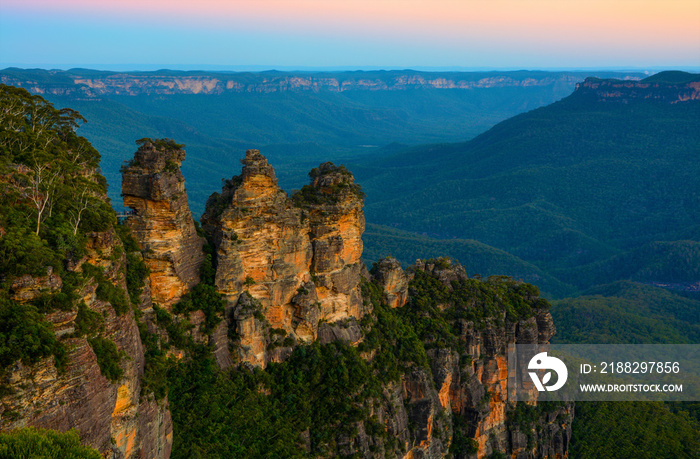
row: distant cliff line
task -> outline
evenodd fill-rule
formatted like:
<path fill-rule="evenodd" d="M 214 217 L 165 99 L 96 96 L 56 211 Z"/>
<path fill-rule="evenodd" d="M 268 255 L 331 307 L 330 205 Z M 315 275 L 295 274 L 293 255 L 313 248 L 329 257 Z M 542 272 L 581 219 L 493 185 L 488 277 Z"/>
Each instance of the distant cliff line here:
<path fill-rule="evenodd" d="M 700 100 L 700 75 L 680 72 L 662 72 L 654 76 L 638 81 L 626 81 L 611 79 L 588 78 L 583 82 L 577 84 L 575 94 L 586 97 L 600 102 L 613 101 L 628 103 L 632 100 L 640 100 L 645 99 L 672 103 L 684 102 L 694 100 Z"/>
<path fill-rule="evenodd" d="M 36 94 L 96 97 L 109 95 L 174 94 L 272 93 L 277 92 L 341 92 L 354 90 L 367 91 L 402 91 L 420 89 L 452 89 L 469 90 L 489 88 L 550 86 L 563 84 L 572 86 L 589 75 L 579 72 L 514 71 L 510 72 L 420 72 L 416 71 L 326 72 L 313 73 L 303 72 L 218 73 L 214 72 L 173 72 L 169 71 L 121 73 L 113 72 L 101 72 L 81 69 L 64 71 L 52 70 L 24 70 L 11 68 L 0 71 L 0 83 L 22 87 Z M 628 79 L 640 79 L 641 74 L 615 74 L 606 71 L 602 77 L 613 76 Z"/>

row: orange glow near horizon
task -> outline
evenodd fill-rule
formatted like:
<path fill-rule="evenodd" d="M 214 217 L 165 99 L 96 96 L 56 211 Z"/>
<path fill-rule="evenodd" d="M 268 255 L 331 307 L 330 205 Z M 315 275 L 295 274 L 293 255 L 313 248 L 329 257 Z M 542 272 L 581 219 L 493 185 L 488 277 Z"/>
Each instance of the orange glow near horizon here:
<path fill-rule="evenodd" d="M 569 50 L 581 47 L 592 53 L 601 48 L 642 55 L 647 51 L 679 55 L 691 53 L 700 65 L 700 0 L 388 0 L 297 0 L 293 2 L 284 0 L 166 0 L 4 0 L 2 8 L 7 11 L 52 13 L 67 16 L 76 14 L 100 21 L 118 21 L 122 25 L 170 27 L 189 32 L 202 30 L 274 32 L 308 37 L 347 40 L 384 40 L 388 42 L 432 46 L 488 46 L 494 49 L 510 50 L 534 49 L 546 53 L 550 50 Z"/>
<path fill-rule="evenodd" d="M 384 28 L 407 31 L 429 30 L 439 34 L 456 34 L 468 32 L 464 27 L 495 28 L 508 35 L 518 35 L 524 32 L 545 34 L 549 32 L 583 36 L 604 33 L 607 37 L 624 39 L 631 34 L 637 35 L 652 34 L 661 39 L 700 37 L 700 3 L 696 0 L 600 0 L 470 0 L 357 0 L 349 1 L 327 0 L 235 0 L 200 0 L 196 3 L 189 0 L 102 0 L 5 0 L 3 8 L 32 11 L 49 10 L 56 12 L 124 15 L 136 21 L 144 15 L 153 20 L 164 17 L 170 20 L 202 20 L 217 24 L 224 22 L 244 22 L 248 20 L 278 24 L 283 23 L 292 29 L 296 24 L 324 29 Z"/>

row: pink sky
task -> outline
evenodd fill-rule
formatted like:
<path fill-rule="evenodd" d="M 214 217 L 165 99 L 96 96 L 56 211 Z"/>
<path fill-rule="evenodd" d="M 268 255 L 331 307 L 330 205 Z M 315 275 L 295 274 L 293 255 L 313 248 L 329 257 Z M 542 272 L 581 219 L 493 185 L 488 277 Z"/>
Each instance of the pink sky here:
<path fill-rule="evenodd" d="M 648 56 L 647 66 L 657 60 L 673 57 L 686 65 L 700 65 L 700 0 L 367 0 L 340 1 L 336 0 L 155 0 L 3 0 L 0 7 L 4 18 L 30 13 L 62 20 L 83 21 L 90 26 L 104 22 L 111 27 L 141 27 L 150 25 L 182 34 L 217 33 L 221 36 L 249 31 L 318 39 L 328 38 L 342 42 L 369 42 L 373 40 L 393 46 L 414 46 L 417 52 L 443 46 L 453 49 L 482 47 L 492 53 L 520 53 L 528 51 L 539 57 L 575 52 L 579 52 L 591 62 L 597 52 L 606 57 L 606 62 L 614 61 L 616 52 L 622 64 L 631 57 L 641 58 Z M 464 65 L 460 63 L 444 62 L 444 65 Z M 13 38 L 0 36 L 5 41 Z"/>

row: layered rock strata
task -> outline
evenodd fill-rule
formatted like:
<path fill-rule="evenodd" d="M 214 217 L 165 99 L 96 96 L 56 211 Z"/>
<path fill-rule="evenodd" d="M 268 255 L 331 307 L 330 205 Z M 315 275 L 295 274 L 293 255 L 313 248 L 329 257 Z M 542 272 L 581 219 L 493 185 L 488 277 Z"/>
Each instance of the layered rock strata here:
<path fill-rule="evenodd" d="M 209 198 L 201 223 L 215 245 L 216 287 L 226 297 L 233 326 L 240 341 L 239 356 L 243 361 L 263 366 L 272 359 L 277 360 L 285 353 L 283 349 L 271 354 L 268 348 L 288 348 L 298 342 L 310 342 L 318 337 L 320 321 L 333 322 L 351 317 L 360 318 L 363 313 L 359 287 L 360 281 L 362 244 L 361 235 L 364 229 L 363 198 L 349 171 L 326 163 L 311 172 L 312 182 L 291 198 L 278 186 L 273 168 L 258 150 L 247 150 L 242 173 L 225 182 L 223 190 Z M 286 338 L 279 343 L 271 343 L 270 330 L 276 331 L 275 336 Z"/>
<path fill-rule="evenodd" d="M 590 77 L 583 82 L 577 83 L 574 97 L 585 98 L 599 102 L 614 102 L 627 104 L 639 100 L 650 100 L 672 104 L 700 100 L 700 82 L 697 77 L 692 81 L 674 83 L 651 81 L 625 81 L 610 79 L 601 79 Z"/>
<path fill-rule="evenodd" d="M 23 87 L 37 94 L 70 95 L 75 97 L 92 98 L 114 95 L 137 95 L 200 94 L 300 92 L 388 91 L 403 91 L 425 89 L 473 90 L 485 88 L 524 87 L 535 87 L 576 84 L 582 78 L 576 74 L 564 74 L 540 75 L 535 72 L 519 75 L 510 74 L 492 75 L 476 72 L 429 74 L 396 71 L 385 72 L 381 75 L 371 72 L 328 73 L 315 76 L 297 73 L 259 74 L 213 73 L 198 76 L 151 74 L 105 73 L 100 75 L 88 76 L 67 71 L 53 71 L 39 82 L 34 75 L 24 75 L 15 71 L 11 73 L 0 72 L 0 83 Z"/>
<path fill-rule="evenodd" d="M 199 282 L 199 271 L 204 255 L 202 249 L 205 240 L 198 236 L 189 207 L 180 165 L 186 154 L 177 144 L 162 142 L 154 144 L 147 140 L 140 146 L 133 160 L 123 167 L 122 193 L 125 205 L 134 211 L 125 221 L 141 247 L 145 261 L 150 270 L 151 295 L 154 302 L 163 307 L 168 308 L 178 301 L 186 292 Z"/>
<path fill-rule="evenodd" d="M 5 372 L 2 383 L 7 390 L 0 400 L 0 429 L 4 431 L 27 426 L 65 431 L 74 428 L 79 430 L 83 441 L 109 458 L 169 458 L 172 442 L 172 424 L 167 399 L 157 402 L 150 396 L 141 396 L 141 378 L 144 372 L 144 352 L 134 315 L 130 310 L 120 315 L 109 302 L 99 299 L 97 294 L 98 284 L 94 278 L 88 278 L 77 293 L 85 308 L 104 318 L 104 324 L 97 336 L 113 342 L 122 356 L 119 365 L 124 373 L 116 381 L 110 381 L 102 374 L 94 351 L 87 336 L 75 336 L 78 313 L 76 309 L 52 312 L 46 316 L 68 351 L 64 369 L 59 370 L 53 356 L 45 358 L 33 365 L 26 365 L 18 361 Z M 71 266 L 72 270 L 79 272 L 86 263 L 103 269 L 107 281 L 112 283 L 126 295 L 125 273 L 126 259 L 121 242 L 111 227 L 108 231 L 88 234 L 87 254 Z M 30 302 L 48 290 L 56 290 L 62 283 L 60 277 L 50 272 L 45 277 L 33 278 L 24 276 L 13 283 L 14 298 L 21 303 Z"/>
<path fill-rule="evenodd" d="M 554 457 L 567 457 L 573 414 L 573 404 L 563 404 L 544 411 L 532 426 L 517 426 L 507 421 L 516 408 L 516 403 L 508 399 L 507 383 L 508 375 L 507 351 L 510 344 L 546 344 L 554 334 L 555 329 L 551 315 L 545 308 L 534 309 L 534 316 L 516 322 L 488 320 L 480 324 L 464 319 L 457 319 L 451 326 L 457 331 L 461 350 L 430 346 L 427 353 L 434 384 L 428 391 L 434 391 L 440 406 L 431 406 L 431 412 L 438 413 L 441 407 L 451 415 L 453 430 L 460 429 L 462 435 L 475 440 L 477 448 L 474 455 L 479 458 L 486 457 L 497 451 L 505 452 L 511 457 L 517 458 Z M 416 271 L 422 271 L 437 279 L 449 290 L 453 288 L 452 283 L 469 279 L 462 266 L 451 264 L 417 262 L 408 278 L 414 276 Z M 386 279 L 385 270 L 374 269 L 377 279 Z M 379 262 L 378 266 L 394 265 L 388 261 Z M 427 431 L 433 430 L 428 424 Z M 471 455 L 458 455 L 465 458 Z"/>
<path fill-rule="evenodd" d="M 314 281 L 321 311 L 321 318 L 331 322 L 350 316 L 358 318 L 362 315 L 362 302 L 359 285 L 362 268 L 361 256 L 363 251 L 362 234 L 365 228 L 363 205 L 364 196 L 354 181 L 352 174 L 343 166 L 337 167 L 327 161 L 310 172 L 312 183 L 304 188 L 293 197 L 309 220 L 310 237 L 313 250 L 313 257 L 310 268 L 315 277 Z"/>

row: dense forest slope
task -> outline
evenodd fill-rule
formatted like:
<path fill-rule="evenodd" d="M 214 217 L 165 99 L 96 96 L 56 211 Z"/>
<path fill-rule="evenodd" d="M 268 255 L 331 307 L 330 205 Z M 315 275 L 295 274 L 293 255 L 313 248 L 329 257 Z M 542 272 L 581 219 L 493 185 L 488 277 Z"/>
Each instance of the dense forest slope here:
<path fill-rule="evenodd" d="M 524 458 L 566 456 L 569 447 L 573 414 L 572 404 L 523 405 L 507 399 L 506 349 L 510 343 L 545 343 L 556 333 L 547 301 L 540 298 L 537 287 L 504 277 L 470 278 L 461 266 L 446 259 L 424 260 L 405 272 L 394 258 L 380 261 L 369 272 L 362 261 L 363 194 L 348 169 L 325 162 L 310 172 L 311 183 L 290 197 L 279 188 L 273 169 L 257 149 L 247 151 L 241 174 L 224 181 L 223 189 L 209 198 L 202 231 L 192 219 L 180 166 L 185 157 L 184 147 L 168 139 L 141 139 L 134 158 L 122 167 L 124 203 L 133 211 L 117 219 L 105 194 L 106 184 L 98 169 L 99 153 L 74 131 L 83 117 L 69 109 L 57 110 L 40 97 L 17 88 L 2 86 L 0 250 L 0 450 L 95 457 L 95 451 L 79 447 L 76 432 L 63 435 L 35 428 L 65 431 L 76 427 L 82 442 L 109 458 L 171 457 L 475 457 L 513 455 Z"/>
<path fill-rule="evenodd" d="M 532 264 L 565 283 L 581 288 L 626 278 L 648 282 L 698 282 L 696 244 L 700 222 L 700 172 L 697 160 L 700 154 L 700 77 L 687 74 L 683 83 L 666 83 L 663 74 L 638 82 L 588 79 L 564 100 L 505 121 L 467 143 L 417 147 L 386 158 L 353 166 L 368 195 L 367 210 L 368 221 L 441 238 L 471 239 L 502 250 Z M 378 247 L 369 247 L 375 253 L 384 255 Z"/>

